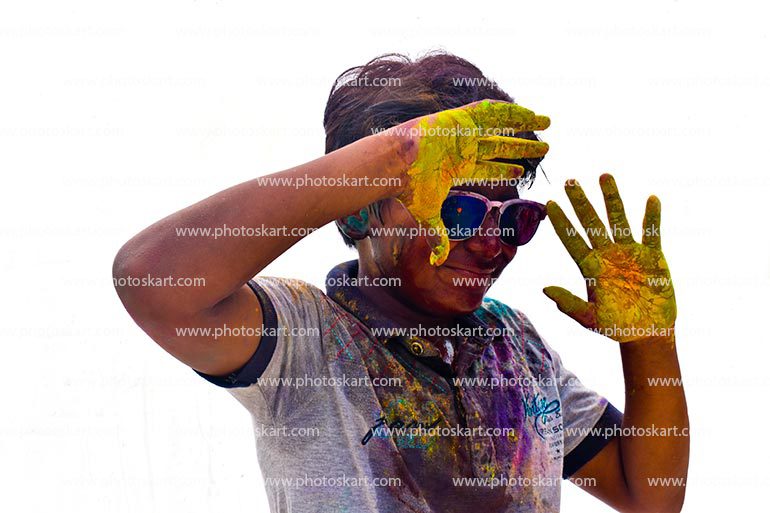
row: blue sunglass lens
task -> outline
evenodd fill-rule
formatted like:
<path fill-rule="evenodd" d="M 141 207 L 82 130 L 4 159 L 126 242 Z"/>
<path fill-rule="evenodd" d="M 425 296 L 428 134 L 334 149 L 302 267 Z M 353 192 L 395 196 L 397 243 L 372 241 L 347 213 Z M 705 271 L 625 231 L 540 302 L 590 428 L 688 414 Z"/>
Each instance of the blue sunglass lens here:
<path fill-rule="evenodd" d="M 441 214 L 442 219 L 448 231 L 448 237 L 452 240 L 462 240 L 472 237 L 481 225 L 486 214 L 486 204 L 480 199 L 469 196 L 449 196 L 442 205 Z"/>

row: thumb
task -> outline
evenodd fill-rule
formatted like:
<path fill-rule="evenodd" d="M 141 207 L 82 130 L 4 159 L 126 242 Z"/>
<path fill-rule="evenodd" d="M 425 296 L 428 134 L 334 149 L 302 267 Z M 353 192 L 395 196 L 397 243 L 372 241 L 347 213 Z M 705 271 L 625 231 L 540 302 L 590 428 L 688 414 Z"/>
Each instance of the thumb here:
<path fill-rule="evenodd" d="M 543 289 L 544 294 L 556 303 L 558 309 L 586 328 L 595 328 L 595 318 L 593 306 L 565 289 L 557 286 L 550 286 Z"/>
<path fill-rule="evenodd" d="M 430 259 L 430 264 L 436 266 L 442 265 L 448 257 L 450 245 L 447 230 L 441 217 L 441 203 L 437 206 L 433 204 L 422 204 L 416 203 L 412 197 L 397 198 L 404 206 L 418 225 L 420 229 L 419 236 L 424 238 L 431 250 Z"/>
<path fill-rule="evenodd" d="M 441 219 L 436 222 L 428 224 L 430 229 L 426 238 L 431 249 L 430 262 L 431 265 L 438 266 L 442 265 L 448 257 L 450 246 L 446 227 Z"/>

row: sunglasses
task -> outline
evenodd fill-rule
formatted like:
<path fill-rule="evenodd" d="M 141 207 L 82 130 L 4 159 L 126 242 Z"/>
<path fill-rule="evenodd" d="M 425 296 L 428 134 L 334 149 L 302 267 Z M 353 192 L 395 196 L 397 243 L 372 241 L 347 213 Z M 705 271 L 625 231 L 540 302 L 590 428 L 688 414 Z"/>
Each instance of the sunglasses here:
<path fill-rule="evenodd" d="M 533 237 L 540 223 L 546 216 L 546 210 L 544 205 L 534 201 L 519 199 L 513 199 L 501 202 L 490 200 L 481 194 L 465 191 L 450 191 L 441 208 L 441 218 L 448 231 L 448 239 L 456 241 L 465 240 L 477 234 L 486 217 L 493 208 L 499 208 L 499 235 L 502 242 L 511 246 L 521 246 L 527 244 Z"/>

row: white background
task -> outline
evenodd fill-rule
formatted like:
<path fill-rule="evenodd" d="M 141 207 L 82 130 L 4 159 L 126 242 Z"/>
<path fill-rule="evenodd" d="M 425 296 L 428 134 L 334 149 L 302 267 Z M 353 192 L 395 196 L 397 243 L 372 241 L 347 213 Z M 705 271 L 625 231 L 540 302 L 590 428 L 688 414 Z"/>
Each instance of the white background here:
<path fill-rule="evenodd" d="M 640 228 L 646 195 L 656 193 L 663 202 L 663 245 L 673 274 L 679 307 L 678 342 L 692 425 L 692 453 L 685 511 L 757 511 L 768 485 L 766 432 L 768 281 L 768 84 L 766 14 L 743 2 L 537 2 L 387 2 L 377 3 L 201 2 L 6 2 L 0 9 L 0 117 L 2 324 L 0 444 L 0 510 L 40 512 L 266 511 L 248 413 L 233 399 L 166 354 L 134 325 L 114 294 L 110 269 L 115 252 L 130 236 L 157 219 L 228 186 L 313 159 L 323 153 L 322 113 L 331 83 L 339 72 L 386 52 L 420 53 L 440 47 L 470 60 L 526 106 L 553 119 L 544 137 L 552 146 L 544 165 L 547 175 L 526 196 L 539 200 L 558 199 L 570 213 L 561 185 L 566 178 L 577 177 L 601 210 L 598 175 L 609 170 L 616 176 L 633 227 Z M 540 289 L 555 283 L 582 294 L 582 278 L 547 223 L 534 241 L 522 250 L 489 295 L 523 310 L 581 379 L 623 407 L 623 384 L 617 344 L 586 331 L 557 311 Z M 353 256 L 329 225 L 297 245 L 266 270 L 264 274 L 300 278 L 321 286 L 328 268 Z M 565 482 L 563 511 L 606 511 L 602 504 Z"/>

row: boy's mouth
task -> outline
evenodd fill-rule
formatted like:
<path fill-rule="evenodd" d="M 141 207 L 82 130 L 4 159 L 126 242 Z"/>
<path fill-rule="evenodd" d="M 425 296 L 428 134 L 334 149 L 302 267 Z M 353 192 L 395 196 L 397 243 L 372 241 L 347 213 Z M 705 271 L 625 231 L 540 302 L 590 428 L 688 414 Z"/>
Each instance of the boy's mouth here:
<path fill-rule="evenodd" d="M 442 267 L 447 268 L 458 274 L 468 277 L 475 278 L 491 278 L 495 274 L 496 268 L 481 269 L 469 267 L 457 266 L 450 264 L 445 263 Z"/>

